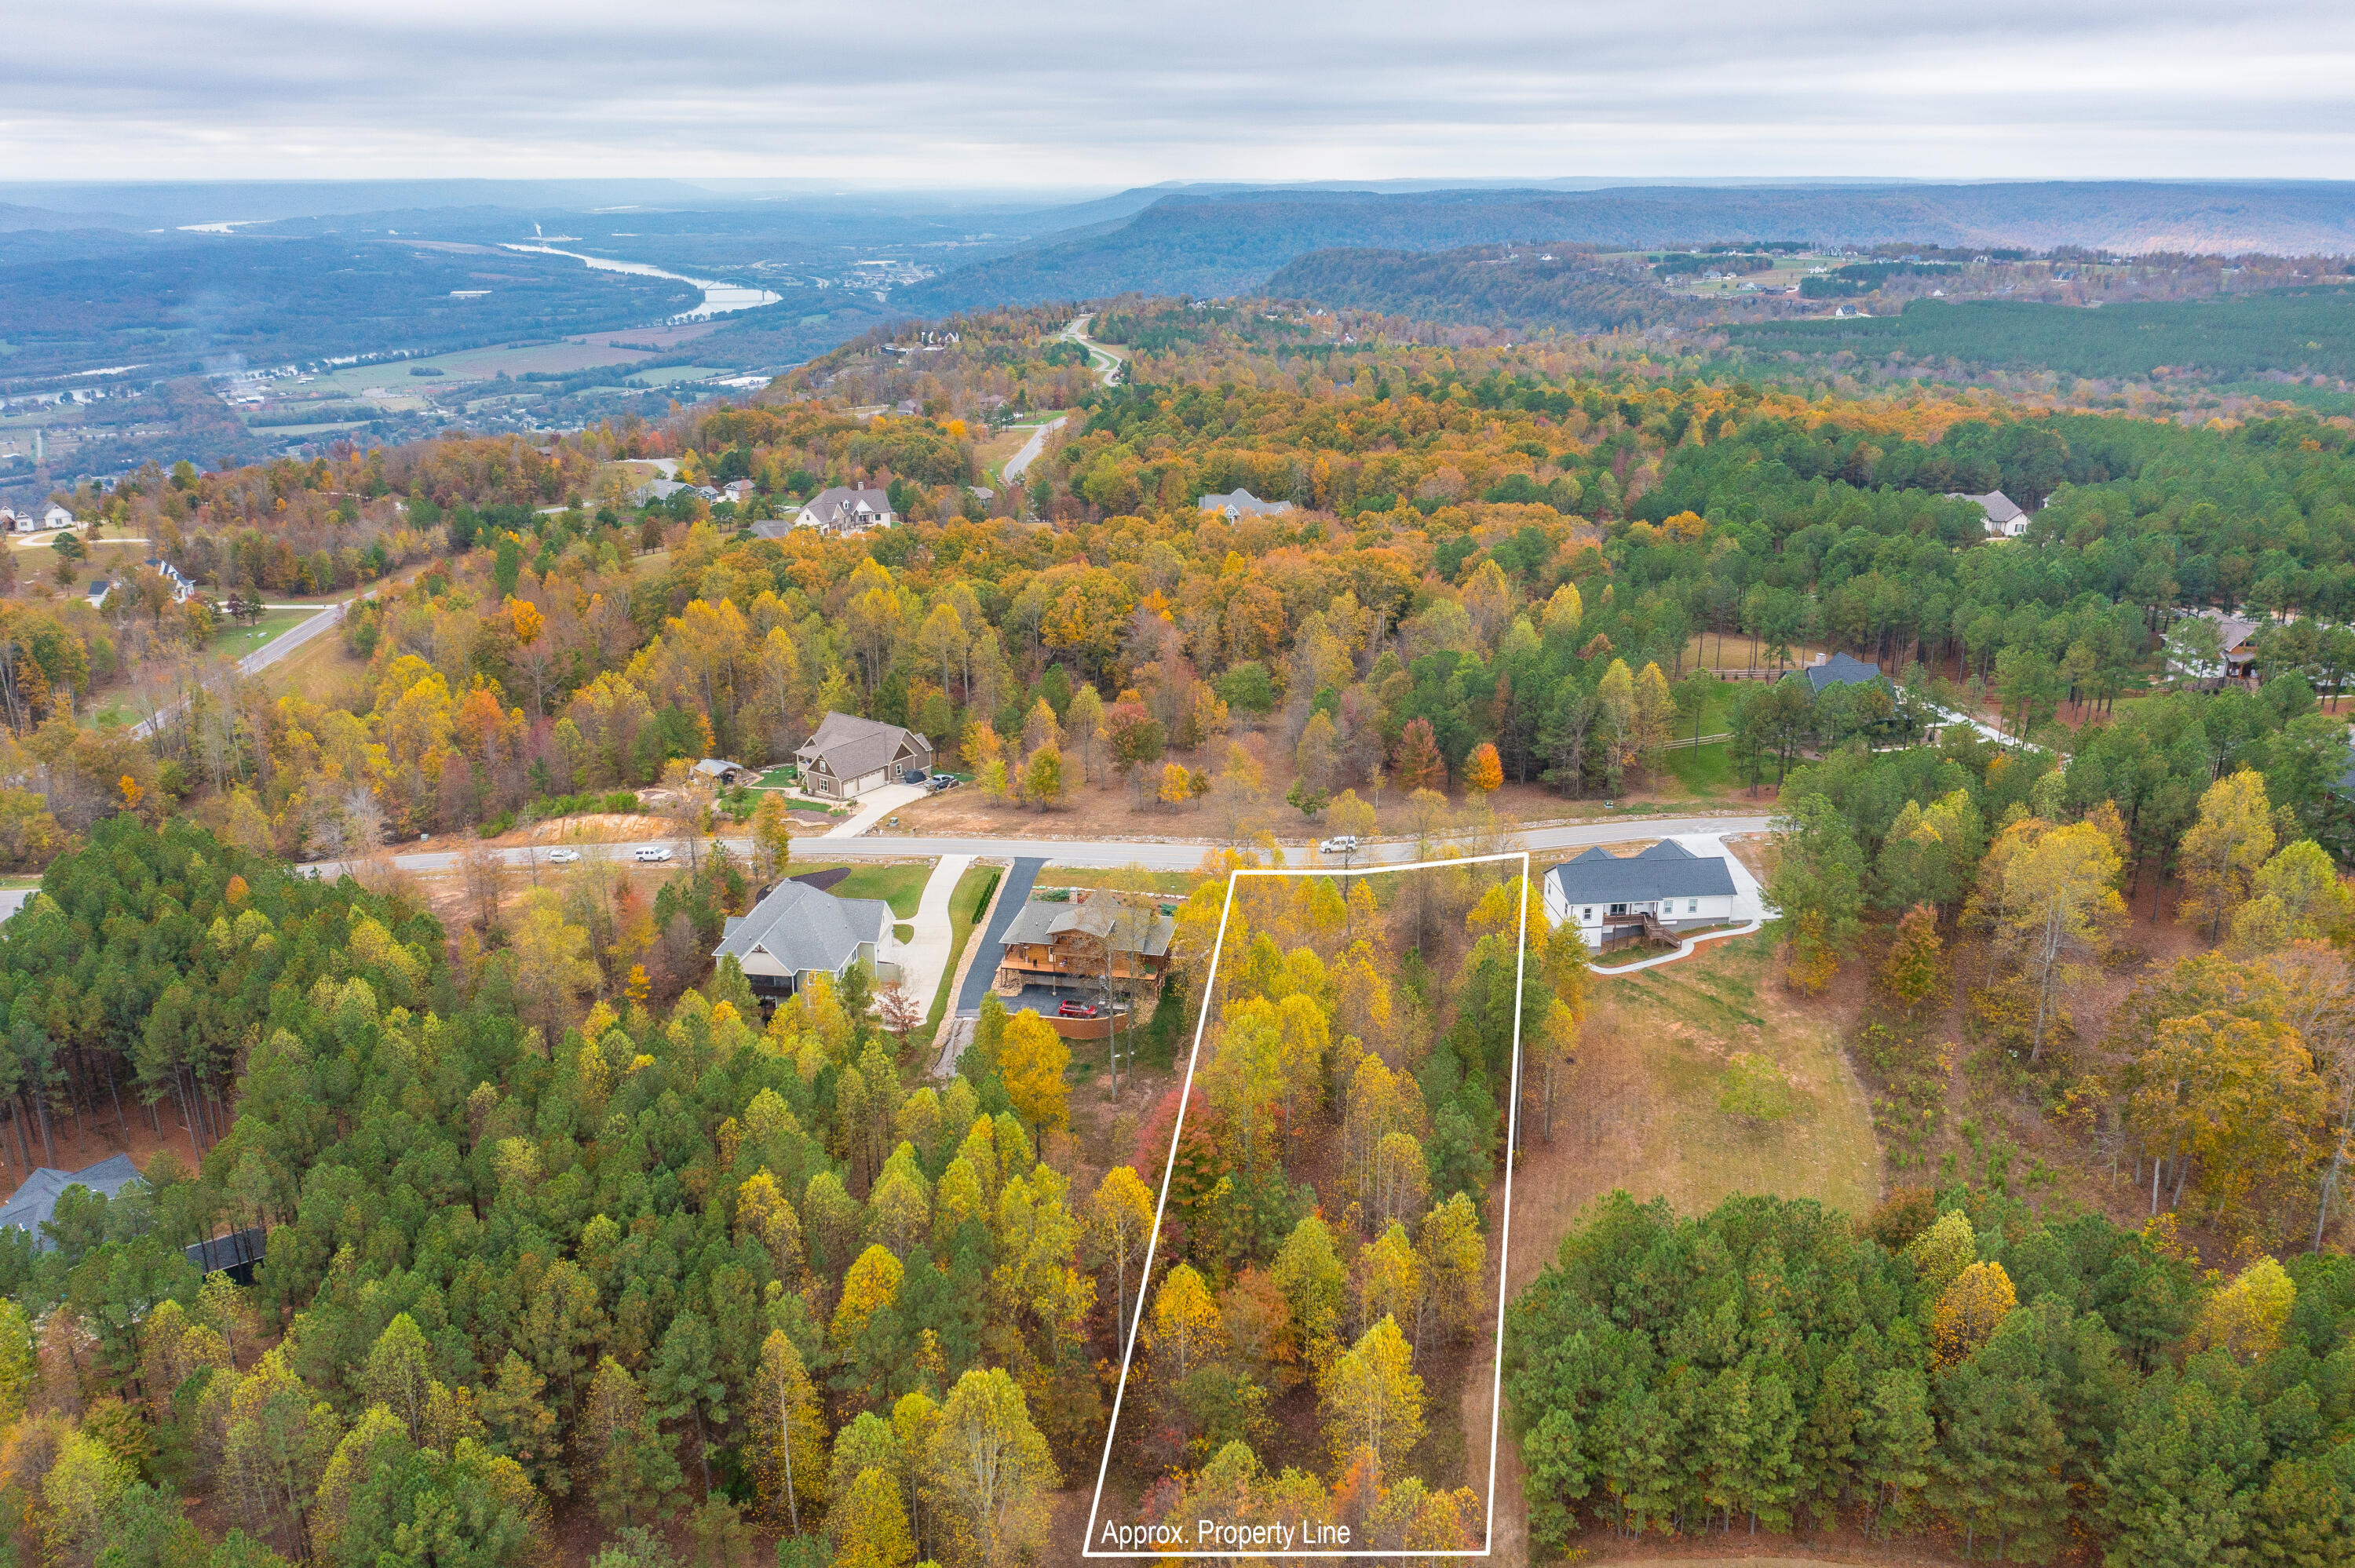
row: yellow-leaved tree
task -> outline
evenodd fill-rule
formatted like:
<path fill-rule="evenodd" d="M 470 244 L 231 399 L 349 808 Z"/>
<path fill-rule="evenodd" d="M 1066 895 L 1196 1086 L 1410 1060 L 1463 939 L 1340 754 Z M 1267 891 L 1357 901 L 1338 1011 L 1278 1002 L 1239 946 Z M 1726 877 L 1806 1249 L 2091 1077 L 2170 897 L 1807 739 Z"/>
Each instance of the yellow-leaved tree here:
<path fill-rule="evenodd" d="M 821 1401 L 797 1350 L 783 1330 L 773 1330 L 764 1342 L 751 1390 L 747 1446 L 762 1510 L 772 1522 L 799 1535 L 803 1531 L 804 1510 L 825 1503 L 828 1436 Z"/>
<path fill-rule="evenodd" d="M 1386 1316 L 1327 1366 L 1320 1383 L 1320 1415 L 1337 1472 L 1347 1468 L 1352 1455 L 1364 1448 L 1386 1469 L 1420 1440 L 1424 1429 L 1423 1380 L 1412 1371 L 1412 1352 L 1394 1319 Z"/>
<path fill-rule="evenodd" d="M 1905 1254 L 1912 1259 L 1925 1294 L 1937 1297 L 1974 1261 L 1977 1245 L 1975 1232 L 1968 1216 L 1959 1210 L 1948 1210 L 1908 1245 Z"/>
<path fill-rule="evenodd" d="M 2250 897 L 2231 915 L 2231 948 L 2236 956 L 2255 957 L 2286 949 L 2297 941 L 2329 941 L 2344 936 L 2355 923 L 2355 901 L 2328 853 L 2310 840 L 2302 840 L 2282 849 L 2259 867 L 2253 879 Z"/>
<path fill-rule="evenodd" d="M 2197 821 L 2183 839 L 2178 854 L 2188 890 L 2179 916 L 2187 923 L 2207 925 L 2210 941 L 2216 940 L 2232 914 L 2247 900 L 2254 875 L 2270 855 L 2277 840 L 2263 776 L 2245 768 L 2213 783 L 2200 799 Z"/>
<path fill-rule="evenodd" d="M 2175 1172 L 2175 1202 L 2196 1170 L 2199 1190 L 2220 1223 L 2270 1239 L 2284 1230 L 2293 1202 L 2303 1199 L 2316 1138 L 2328 1123 L 2328 1093 L 2300 1035 L 2272 1017 L 2254 1018 L 2210 1011 L 2160 1022 L 2155 1039 L 2130 1069 L 2129 1115 L 2153 1160 L 2153 1208 L 2158 1204 L 2160 1160 Z"/>
<path fill-rule="evenodd" d="M 1223 1343 L 1217 1302 L 1200 1274 L 1190 1264 L 1179 1263 L 1168 1272 L 1156 1296 L 1146 1341 L 1154 1357 L 1156 1379 L 1172 1386 L 1183 1382 L 1204 1361 L 1218 1353 Z"/>
<path fill-rule="evenodd" d="M 2194 1328 L 2194 1342 L 2200 1348 L 2221 1348 L 2243 1365 L 2250 1365 L 2281 1347 L 2297 1293 L 2295 1283 L 2277 1260 L 2266 1255 L 2256 1260 L 2209 1298 Z"/>
<path fill-rule="evenodd" d="M 2006 1316 L 2017 1306 L 2016 1289 L 1998 1262 L 1970 1263 L 1938 1297 L 1933 1321 L 1933 1349 L 1937 1366 L 1951 1367 L 1966 1361 L 1990 1339 Z"/>
<path fill-rule="evenodd" d="M 2032 818 L 2012 824 L 1990 852 L 1973 906 L 1981 918 L 1990 917 L 1996 939 L 2013 958 L 2034 998 L 2030 1061 L 2038 1059 L 2050 1029 L 2065 1015 L 2061 1001 L 2063 987 L 2081 973 L 2080 959 L 2105 951 L 2110 931 L 2126 916 L 2115 886 L 2122 864 L 2116 847 L 2101 825 L 2090 820 L 2055 828 Z"/>
<path fill-rule="evenodd" d="M 1153 1224 L 1154 1194 L 1131 1166 L 1120 1165 L 1107 1171 L 1089 1202 L 1089 1234 L 1098 1257 L 1114 1272 L 1115 1340 L 1124 1344 L 1133 1313 L 1127 1290 L 1127 1277 L 1141 1267 Z"/>
<path fill-rule="evenodd" d="M 854 1348 L 873 1312 L 894 1304 L 905 1272 L 899 1259 L 882 1245 L 869 1245 L 853 1264 L 845 1277 L 844 1289 L 830 1326 L 829 1336 L 837 1351 L 847 1353 Z"/>
<path fill-rule="evenodd" d="M 1061 1484 L 1046 1440 L 1032 1423 L 1021 1386 L 1002 1367 L 964 1372 L 943 1406 L 929 1448 L 932 1489 L 954 1536 L 968 1544 L 983 1568 L 998 1568 L 1034 1557 L 1042 1546 L 1049 1519 L 1046 1494 Z"/>
<path fill-rule="evenodd" d="M 1026 1008 L 1007 1020 L 998 1047 L 997 1058 L 1001 1075 L 1016 1111 L 1036 1130 L 1062 1126 L 1068 1121 L 1067 1095 L 1064 1075 L 1070 1061 L 1070 1050 L 1054 1028 L 1035 1012 Z"/>
<path fill-rule="evenodd" d="M 837 1505 L 830 1525 L 837 1543 L 834 1568 L 902 1568 L 915 1558 L 915 1549 L 897 1479 L 884 1468 L 873 1467 L 859 1470 Z"/>

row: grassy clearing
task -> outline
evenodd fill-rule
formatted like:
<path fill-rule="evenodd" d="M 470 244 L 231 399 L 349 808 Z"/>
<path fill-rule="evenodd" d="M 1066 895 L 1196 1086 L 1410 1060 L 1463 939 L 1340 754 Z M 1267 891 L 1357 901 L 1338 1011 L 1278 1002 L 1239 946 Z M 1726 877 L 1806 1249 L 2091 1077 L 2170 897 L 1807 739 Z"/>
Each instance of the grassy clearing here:
<path fill-rule="evenodd" d="M 339 704 L 353 698 L 356 685 L 366 676 L 369 662 L 347 650 L 341 636 L 332 632 L 316 637 L 282 659 L 266 666 L 262 675 L 277 689 L 323 703 Z"/>
<path fill-rule="evenodd" d="M 211 651 L 237 658 L 250 654 L 296 626 L 311 619 L 318 611 L 304 609 L 267 611 L 251 626 L 229 625 L 216 632 L 208 644 Z"/>
<path fill-rule="evenodd" d="M 930 1007 L 925 1026 L 928 1032 L 936 1029 L 944 1016 L 960 962 L 981 916 L 1003 873 L 996 866 L 970 866 L 960 878 L 951 895 L 952 942 L 939 987 Z"/>
<path fill-rule="evenodd" d="M 1703 1213 L 1733 1193 L 1767 1193 L 1810 1198 L 1853 1213 L 1878 1202 L 1881 1165 L 1867 1097 L 1851 1074 L 1838 1044 L 1842 1021 L 1836 1008 L 1791 1002 L 1774 976 L 1772 938 L 1764 934 L 1708 944 L 1689 959 L 1593 981 L 1593 1006 L 1572 1066 L 1557 1087 L 1550 1139 L 1533 1117 L 1523 1171 L 1517 1176 L 1513 1255 L 1507 1262 L 1511 1287 L 1518 1290 L 1552 1255 L 1588 1202 L 1617 1187 L 1643 1200 L 1664 1195 L 1682 1213 Z M 1783 1114 L 1761 1122 L 1720 1108 L 1739 1053 L 1771 1061 L 1787 1087 Z"/>
<path fill-rule="evenodd" d="M 1720 798 L 1741 792 L 1742 787 L 1736 770 L 1730 743 L 1720 743 L 1667 752 L 1667 768 L 1688 793 L 1697 797 Z"/>
<path fill-rule="evenodd" d="M 1639 1044 L 1642 1091 L 1656 1107 L 1641 1135 L 1650 1146 L 1645 1165 L 1680 1208 L 1696 1213 L 1737 1192 L 1813 1197 L 1856 1213 L 1877 1201 L 1879 1160 L 1867 1101 L 1839 1051 L 1837 1025 L 1818 1009 L 1802 1013 L 1772 987 L 1772 938 L 1763 934 L 1705 947 L 1694 959 L 1610 980 L 1600 988 L 1620 1038 Z M 1766 1057 L 1781 1070 L 1791 1088 L 1788 1114 L 1762 1124 L 1727 1114 L 1718 1105 L 1733 1054 L 1745 1052 Z"/>
<path fill-rule="evenodd" d="M 86 709 L 76 716 L 83 727 L 102 730 L 112 729 L 137 723 L 143 716 L 125 696 L 113 696 L 105 699 L 96 706 Z"/>
<path fill-rule="evenodd" d="M 1133 880 L 1135 874 L 1108 870 L 1068 869 L 1058 867 L 1041 873 L 1039 887 L 1101 888 L 1117 883 L 1124 886 Z M 1197 879 L 1194 874 L 1184 872 L 1150 872 L 1144 874 L 1145 886 L 1154 892 L 1181 898 L 1189 892 Z"/>
<path fill-rule="evenodd" d="M 855 864 L 848 875 L 826 890 L 838 898 L 882 899 L 890 906 L 896 921 L 911 921 L 918 909 L 924 886 L 931 874 L 932 863 L 928 861 L 900 864 Z M 796 877 L 834 868 L 844 863 L 794 862 L 787 867 L 787 874 Z"/>

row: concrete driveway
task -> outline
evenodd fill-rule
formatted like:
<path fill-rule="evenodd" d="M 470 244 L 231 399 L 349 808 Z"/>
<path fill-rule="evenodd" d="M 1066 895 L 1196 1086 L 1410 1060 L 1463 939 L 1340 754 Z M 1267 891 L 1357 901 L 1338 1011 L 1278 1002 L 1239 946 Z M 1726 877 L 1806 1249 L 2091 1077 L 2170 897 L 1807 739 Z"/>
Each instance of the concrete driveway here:
<path fill-rule="evenodd" d="M 833 826 L 822 837 L 829 839 L 855 838 L 890 814 L 926 797 L 928 791 L 922 786 L 895 783 L 857 797 L 857 807 L 854 815 Z"/>
<path fill-rule="evenodd" d="M 926 884 L 913 922 L 911 938 L 900 946 L 899 957 L 902 985 L 909 997 L 927 1011 L 941 984 L 951 952 L 953 931 L 950 899 L 960 877 L 972 863 L 974 856 L 952 854 L 940 858 Z"/>

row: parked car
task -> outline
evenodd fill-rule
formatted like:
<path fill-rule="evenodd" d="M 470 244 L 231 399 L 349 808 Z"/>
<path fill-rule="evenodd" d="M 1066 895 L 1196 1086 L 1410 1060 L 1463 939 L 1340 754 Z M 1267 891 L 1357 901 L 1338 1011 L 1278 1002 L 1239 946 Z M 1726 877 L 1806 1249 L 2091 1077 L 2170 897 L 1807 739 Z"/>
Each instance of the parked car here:
<path fill-rule="evenodd" d="M 549 854 L 550 861 L 555 863 L 566 864 L 577 863 L 582 858 L 580 850 L 570 848 L 558 848 L 551 851 Z"/>
<path fill-rule="evenodd" d="M 1074 998 L 1062 1000 L 1059 1007 L 1059 1015 L 1066 1018 L 1092 1019 L 1101 1015 L 1101 1005 L 1092 1001 Z"/>
<path fill-rule="evenodd" d="M 1348 854 L 1356 853 L 1361 846 L 1357 835 L 1334 835 L 1323 841 L 1318 847 L 1321 853 L 1328 854 Z"/>
<path fill-rule="evenodd" d="M 903 770 L 900 782 L 907 785 L 923 785 L 927 779 L 927 770 L 919 768 Z"/>
<path fill-rule="evenodd" d="M 927 789 L 933 793 L 938 793 L 955 787 L 960 781 L 955 776 L 947 774 L 938 774 L 932 777 L 927 782 Z"/>
<path fill-rule="evenodd" d="M 640 846 L 634 851 L 634 859 L 640 863 L 655 863 L 667 862 L 673 858 L 673 852 L 668 846 Z"/>

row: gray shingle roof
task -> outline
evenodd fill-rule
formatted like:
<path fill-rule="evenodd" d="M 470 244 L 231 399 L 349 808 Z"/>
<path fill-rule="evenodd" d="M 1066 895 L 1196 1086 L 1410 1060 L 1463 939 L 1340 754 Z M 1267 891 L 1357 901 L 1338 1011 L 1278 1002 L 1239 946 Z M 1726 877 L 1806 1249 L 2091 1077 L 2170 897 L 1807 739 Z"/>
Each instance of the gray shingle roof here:
<path fill-rule="evenodd" d="M 1262 501 L 1244 489 L 1239 488 L 1231 493 L 1206 494 L 1199 497 L 1198 503 L 1199 510 L 1209 512 L 1231 512 L 1239 515 L 1282 514 L 1293 510 L 1289 501 Z"/>
<path fill-rule="evenodd" d="M 1859 661 L 1843 653 L 1834 653 L 1821 662 L 1805 667 L 1805 673 L 1814 692 L 1818 694 L 1835 684 L 1867 683 L 1882 679 L 1882 672 L 1875 665 Z"/>
<path fill-rule="evenodd" d="M 1736 889 L 1723 857 L 1698 857 L 1673 841 L 1664 840 L 1635 856 L 1616 857 L 1599 846 L 1549 872 L 1567 904 L 1607 904 L 1647 901 L 1659 898 L 1733 895 Z"/>
<path fill-rule="evenodd" d="M 1967 500 L 1979 504 L 1987 521 L 1998 525 L 2003 525 L 2029 515 L 1998 489 L 1983 494 L 1962 493 L 1945 493 L 1947 498 Z"/>
<path fill-rule="evenodd" d="M 823 490 L 804 503 L 799 518 L 822 528 L 838 530 L 861 528 L 892 515 L 887 490 L 880 488 L 857 488 L 838 486 Z"/>
<path fill-rule="evenodd" d="M 861 942 L 879 942 L 888 935 L 893 917 L 888 903 L 879 900 L 843 899 L 800 883 L 788 881 L 779 885 L 745 917 L 729 919 L 714 959 L 732 954 L 741 960 L 758 947 L 790 972 L 815 971 L 838 972 L 849 963 Z"/>
<path fill-rule="evenodd" d="M 796 755 L 805 768 L 823 758 L 826 771 L 838 780 L 852 781 L 890 765 L 904 740 L 911 740 L 918 748 L 929 753 L 932 746 L 924 736 L 901 726 L 831 711 Z"/>
<path fill-rule="evenodd" d="M 111 1197 L 127 1184 L 143 1179 L 129 1155 L 119 1154 L 75 1172 L 45 1167 L 36 1170 L 0 1209 L 0 1226 L 14 1226 L 32 1232 L 37 1250 L 48 1250 L 53 1244 L 41 1235 L 40 1225 L 52 1218 L 57 1202 L 69 1186 L 79 1185 Z"/>
<path fill-rule="evenodd" d="M 1114 901 L 1091 898 L 1083 902 L 1030 900 L 1017 913 L 1001 940 L 1007 945 L 1048 945 L 1058 936 L 1077 930 L 1100 938 L 1112 931 L 1119 910 Z M 1166 954 L 1174 934 L 1175 918 L 1159 915 L 1156 908 L 1144 931 L 1143 945 L 1136 950 L 1150 958 Z"/>

